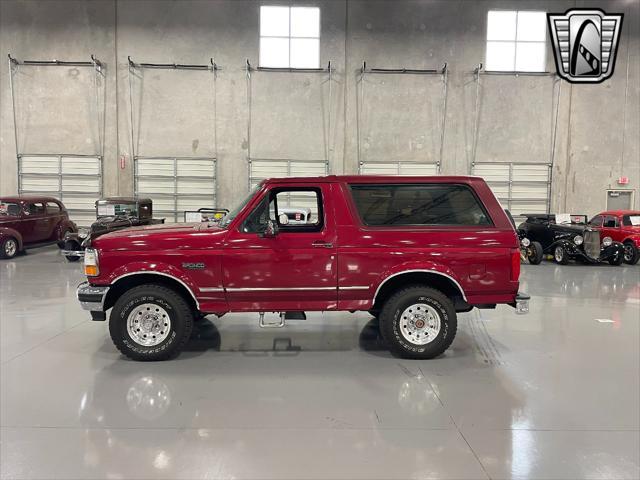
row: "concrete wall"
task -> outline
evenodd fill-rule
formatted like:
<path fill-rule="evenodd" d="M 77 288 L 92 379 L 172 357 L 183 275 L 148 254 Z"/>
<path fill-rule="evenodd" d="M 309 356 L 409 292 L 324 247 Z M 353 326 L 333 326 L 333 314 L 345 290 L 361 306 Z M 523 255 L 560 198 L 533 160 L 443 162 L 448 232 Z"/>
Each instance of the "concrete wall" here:
<path fill-rule="evenodd" d="M 328 77 L 319 74 L 254 72 L 250 84 L 246 80 L 245 59 L 258 63 L 259 5 L 270 2 L 231 0 L 202 1 L 74 0 L 23 1 L 0 1 L 0 52 L 21 59 L 88 60 L 91 53 L 107 65 L 100 86 L 104 96 L 105 194 L 132 193 L 132 142 L 138 155 L 218 155 L 219 205 L 230 206 L 247 190 L 247 156 L 270 158 L 329 159 L 332 173 L 356 173 L 359 160 L 397 159 L 431 161 L 439 159 L 442 103 L 440 77 L 366 75 L 362 81 L 358 72 L 364 59 L 370 67 L 438 68 L 446 61 L 450 67 L 442 168 L 442 173 L 468 174 L 472 158 L 476 89 L 472 68 L 484 60 L 487 10 L 492 9 L 538 9 L 557 12 L 576 6 L 598 6 L 610 12 L 626 13 L 614 78 L 598 86 L 572 85 L 549 77 L 481 76 L 476 160 L 554 162 L 552 209 L 593 213 L 605 207 L 606 188 L 615 188 L 619 175 L 631 177 L 627 188 L 636 189 L 635 206 L 640 207 L 640 1 L 628 0 L 595 3 L 552 1 L 462 1 L 316 0 L 303 2 L 321 7 L 321 64 L 333 63 L 330 105 Z M 95 154 L 100 144 L 89 69 L 32 67 L 18 69 L 16 76 L 18 143 L 21 152 L 49 153 L 55 151 Z M 0 61 L 0 194 L 14 193 L 18 189 L 8 63 Z M 213 56 L 222 69 L 215 75 L 198 71 L 146 71 L 132 78 L 134 132 L 132 137 L 127 56 L 138 62 L 204 64 Z M 251 142 L 247 134 L 249 89 L 251 101 Z M 547 56 L 548 70 L 555 71 L 550 47 Z M 559 101 L 553 153 L 555 110 L 557 97 Z M 125 157 L 125 167 L 120 169 L 119 158 Z"/>

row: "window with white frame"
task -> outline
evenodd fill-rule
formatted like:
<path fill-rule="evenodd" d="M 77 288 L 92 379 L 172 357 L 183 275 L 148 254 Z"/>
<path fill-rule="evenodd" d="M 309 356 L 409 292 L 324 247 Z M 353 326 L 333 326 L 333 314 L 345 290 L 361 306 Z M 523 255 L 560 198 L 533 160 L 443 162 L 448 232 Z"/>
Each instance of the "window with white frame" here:
<path fill-rule="evenodd" d="M 488 12 L 486 53 L 485 70 L 493 71 L 544 72 L 546 65 L 546 13 L 539 11 L 515 11 L 493 10 Z"/>
<path fill-rule="evenodd" d="M 320 9 L 316 7 L 261 6 L 260 13 L 260 58 L 259 63 L 261 67 L 282 68 L 319 68 L 320 34 Z"/>

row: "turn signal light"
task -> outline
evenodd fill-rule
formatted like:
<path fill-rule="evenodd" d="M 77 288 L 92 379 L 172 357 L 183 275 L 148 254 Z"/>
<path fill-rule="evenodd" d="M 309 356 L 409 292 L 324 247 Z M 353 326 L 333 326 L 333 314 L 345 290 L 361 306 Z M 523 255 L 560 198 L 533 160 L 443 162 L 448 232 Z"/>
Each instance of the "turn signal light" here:
<path fill-rule="evenodd" d="M 85 249 L 84 262 L 84 267 L 85 275 L 94 277 L 99 275 L 99 271 L 98 254 L 97 250 L 90 248 Z"/>
<path fill-rule="evenodd" d="M 98 267 L 95 265 L 85 265 L 85 275 L 90 276 L 97 276 L 98 274 Z"/>

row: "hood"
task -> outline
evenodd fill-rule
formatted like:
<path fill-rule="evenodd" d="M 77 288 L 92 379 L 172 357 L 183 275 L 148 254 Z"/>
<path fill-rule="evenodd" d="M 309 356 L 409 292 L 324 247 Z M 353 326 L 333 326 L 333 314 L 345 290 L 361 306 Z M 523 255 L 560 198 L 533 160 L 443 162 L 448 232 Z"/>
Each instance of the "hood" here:
<path fill-rule="evenodd" d="M 130 250 L 168 250 L 191 249 L 208 249 L 220 245 L 227 230 L 205 223 L 182 223 L 184 224 L 136 226 L 105 234 L 92 241 L 92 246 L 104 251 Z"/>

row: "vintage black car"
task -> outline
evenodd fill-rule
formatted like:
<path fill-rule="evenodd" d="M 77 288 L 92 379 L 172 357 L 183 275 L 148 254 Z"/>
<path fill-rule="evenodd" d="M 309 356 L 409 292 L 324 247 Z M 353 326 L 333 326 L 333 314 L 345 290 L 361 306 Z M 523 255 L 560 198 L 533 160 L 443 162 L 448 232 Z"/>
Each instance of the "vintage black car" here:
<path fill-rule="evenodd" d="M 68 233 L 64 238 L 64 245 L 63 254 L 68 261 L 77 261 L 84 256 L 84 250 L 93 239 L 103 234 L 129 227 L 164 223 L 164 219 L 157 219 L 153 218 L 152 200 L 145 198 L 121 197 L 110 197 L 96 201 L 96 221 L 88 228 L 82 228 L 76 233 Z"/>
<path fill-rule="evenodd" d="M 620 265 L 624 257 L 624 246 L 619 242 L 615 242 L 609 237 L 601 237 L 599 231 L 587 226 L 585 215 L 523 214 L 527 219 L 517 228 L 532 242 L 539 242 L 543 249 L 544 254 L 550 254 L 558 264 L 567 264 L 571 258 L 585 263 L 596 263 L 607 261 L 612 265 Z"/>
<path fill-rule="evenodd" d="M 511 222 L 518 236 L 520 247 L 520 255 L 522 261 L 527 261 L 531 264 L 536 265 L 541 263 L 544 256 L 543 247 L 539 242 L 530 240 L 527 236 L 525 231 L 517 227 L 514 218 L 509 210 L 505 209 L 505 211 Z"/>

